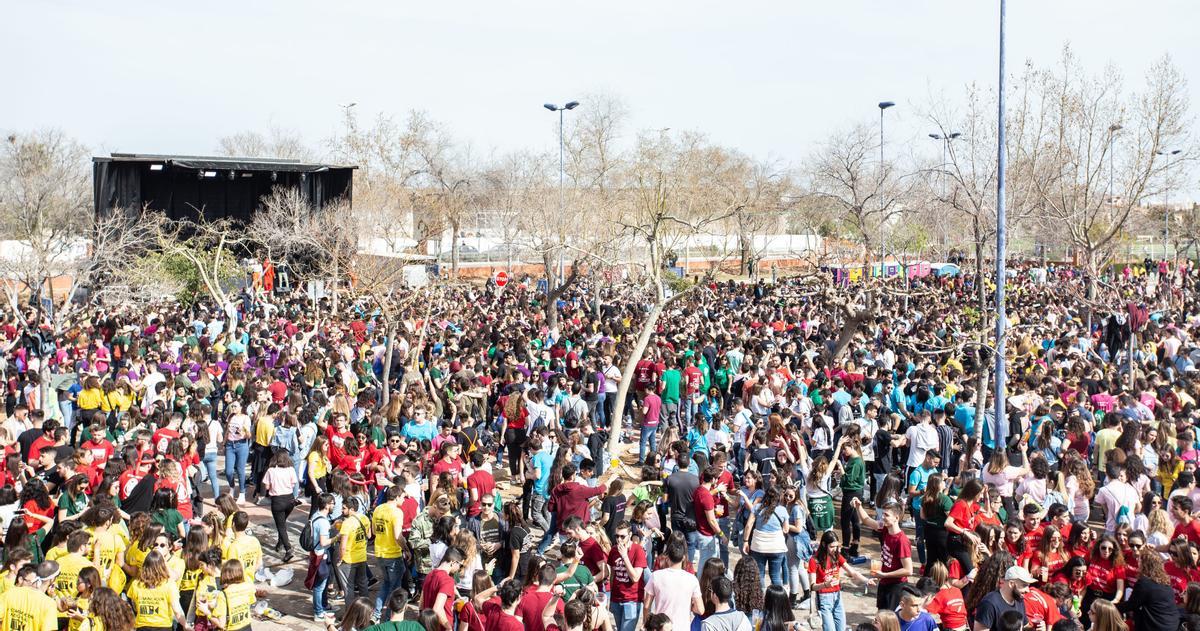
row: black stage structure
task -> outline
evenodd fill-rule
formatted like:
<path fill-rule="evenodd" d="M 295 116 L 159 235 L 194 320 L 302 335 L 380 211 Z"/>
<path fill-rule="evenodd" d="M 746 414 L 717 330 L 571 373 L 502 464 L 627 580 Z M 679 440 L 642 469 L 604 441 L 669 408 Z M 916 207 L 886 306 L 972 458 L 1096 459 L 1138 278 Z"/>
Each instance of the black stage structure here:
<path fill-rule="evenodd" d="M 339 198 L 352 199 L 353 166 L 317 164 L 285 159 L 111 153 L 109 157 L 93 157 L 95 215 L 98 219 L 107 216 L 116 209 L 129 213 L 140 213 L 144 208 L 163 213 L 171 220 L 215 220 L 226 219 L 247 224 L 266 196 L 279 186 L 298 188 L 317 209 Z"/>

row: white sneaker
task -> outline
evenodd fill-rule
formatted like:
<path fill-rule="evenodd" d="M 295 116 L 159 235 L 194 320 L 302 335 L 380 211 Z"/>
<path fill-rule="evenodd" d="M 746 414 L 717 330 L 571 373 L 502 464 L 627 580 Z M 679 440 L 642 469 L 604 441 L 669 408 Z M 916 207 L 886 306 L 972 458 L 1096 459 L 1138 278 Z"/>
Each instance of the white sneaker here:
<path fill-rule="evenodd" d="M 238 504 L 245 504 L 246 500 L 244 492 L 238 496 L 237 501 Z"/>

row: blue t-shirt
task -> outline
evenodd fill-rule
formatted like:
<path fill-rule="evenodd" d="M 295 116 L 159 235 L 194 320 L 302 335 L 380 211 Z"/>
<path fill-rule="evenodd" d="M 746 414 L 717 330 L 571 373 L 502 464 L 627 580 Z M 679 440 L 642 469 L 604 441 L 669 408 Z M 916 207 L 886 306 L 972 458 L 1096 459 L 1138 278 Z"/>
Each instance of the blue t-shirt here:
<path fill-rule="evenodd" d="M 784 506 L 776 505 L 773 512 L 769 513 L 763 511 L 759 511 L 756 516 L 755 529 L 764 532 L 776 532 L 781 531 L 788 522 L 788 511 Z"/>
<path fill-rule="evenodd" d="M 900 631 L 937 631 L 938 626 L 930 614 L 925 611 L 920 611 L 915 619 L 906 622 L 902 617 L 898 616 L 900 627 Z"/>
<path fill-rule="evenodd" d="M 922 492 L 926 489 L 928 482 L 930 476 L 938 471 L 936 468 L 930 469 L 926 469 L 922 466 L 916 468 L 910 473 L 907 486 L 914 487 L 917 491 Z M 921 496 L 918 495 L 912 499 L 912 505 L 915 510 L 919 511 L 921 504 Z"/>
<path fill-rule="evenodd" d="M 966 435 L 973 435 L 976 412 L 974 407 L 963 403 L 955 406 L 954 420 L 963 430 Z"/>
<path fill-rule="evenodd" d="M 323 537 L 332 539 L 331 534 L 331 521 L 327 516 L 321 515 L 313 518 L 313 526 L 314 540 L 316 544 L 314 552 L 318 554 L 323 554 L 327 551 L 327 546 L 321 546 L 320 543 Z"/>
<path fill-rule="evenodd" d="M 541 472 L 534 484 L 534 490 L 537 494 L 545 497 L 549 496 L 548 484 L 552 469 L 555 455 L 552 451 L 543 449 L 532 456 L 533 466 Z"/>
<path fill-rule="evenodd" d="M 431 440 L 437 434 L 437 428 L 435 424 L 428 421 L 422 423 L 410 422 L 404 425 L 401 433 L 405 439 L 409 441 L 418 440 Z"/>

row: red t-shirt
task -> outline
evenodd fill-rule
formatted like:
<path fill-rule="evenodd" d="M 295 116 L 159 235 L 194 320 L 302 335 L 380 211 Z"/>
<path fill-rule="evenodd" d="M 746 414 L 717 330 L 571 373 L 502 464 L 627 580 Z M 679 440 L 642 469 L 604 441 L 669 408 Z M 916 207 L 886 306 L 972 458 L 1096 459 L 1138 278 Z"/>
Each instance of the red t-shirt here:
<path fill-rule="evenodd" d="M 400 506 L 400 510 L 403 516 L 402 529 L 406 533 L 410 530 L 415 517 L 418 513 L 419 505 L 416 499 L 412 497 L 405 497 Z"/>
<path fill-rule="evenodd" d="M 686 392 L 691 395 L 698 394 L 703 383 L 703 374 L 699 369 L 694 366 L 690 366 L 684 370 L 687 380 L 687 387 Z"/>
<path fill-rule="evenodd" d="M 959 588 L 950 586 L 943 589 L 936 593 L 925 608 L 928 613 L 939 616 L 940 621 L 940 627 L 948 631 L 967 627 L 967 614 L 963 594 Z"/>
<path fill-rule="evenodd" d="M 1090 588 L 1104 594 L 1112 594 L 1116 592 L 1116 582 L 1125 578 L 1125 566 L 1114 567 L 1112 560 L 1104 559 L 1092 559 L 1089 564 L 1087 574 Z"/>
<path fill-rule="evenodd" d="M 56 443 L 54 440 L 43 435 L 34 440 L 29 451 L 29 462 L 36 462 L 39 457 L 42 450 L 54 447 Z"/>
<path fill-rule="evenodd" d="M 518 603 L 517 613 L 524 622 L 524 628 L 530 631 L 544 631 L 542 613 L 552 596 L 550 592 L 534 590 L 526 590 Z M 561 598 L 556 605 L 556 611 L 561 614 L 565 610 Z"/>
<path fill-rule="evenodd" d="M 361 473 L 366 456 L 361 453 L 355 456 L 344 453 L 337 459 L 337 467 L 348 474 Z"/>
<path fill-rule="evenodd" d="M 53 518 L 55 514 L 55 506 L 52 501 L 46 509 L 41 509 L 34 500 L 27 500 L 22 507 L 28 514 L 37 514 L 49 518 Z M 35 534 L 39 529 L 48 526 L 43 521 L 32 518 L 26 518 L 26 522 L 29 534 Z"/>
<path fill-rule="evenodd" d="M 112 456 L 114 452 L 114 447 L 111 442 L 103 438 L 91 438 L 82 445 L 82 448 L 91 451 L 94 459 L 94 464 L 101 466 L 105 465 Z"/>
<path fill-rule="evenodd" d="M 463 606 L 459 613 L 460 622 L 461 621 L 466 623 L 469 631 L 485 631 L 486 622 L 494 617 L 501 612 L 501 602 L 498 596 L 493 596 L 492 598 L 484 602 L 480 610 L 476 610 L 473 602 L 469 601 Z"/>
<path fill-rule="evenodd" d="M 716 534 L 706 515 L 706 511 L 713 510 L 715 515 L 715 500 L 710 490 L 702 484 L 696 489 L 692 498 L 694 506 L 696 520 L 699 534 L 710 537 Z"/>
<path fill-rule="evenodd" d="M 1177 539 L 1184 536 L 1190 543 L 1194 543 L 1200 546 L 1200 520 L 1193 518 L 1186 524 L 1181 522 L 1176 525 L 1170 540 Z M 36 458 L 32 453 L 31 449 L 31 458 Z"/>
<path fill-rule="evenodd" d="M 612 570 L 611 593 L 611 602 L 617 603 L 642 602 L 644 598 L 645 574 L 637 582 L 633 581 L 628 569 L 615 546 L 609 551 L 608 562 Z M 644 551 L 640 545 L 631 545 L 628 552 L 629 562 L 636 568 L 648 568 L 647 559 Z"/>
<path fill-rule="evenodd" d="M 447 620 L 453 621 L 453 606 L 456 596 L 455 580 L 443 569 L 434 569 L 425 579 L 422 590 L 421 609 L 432 609 L 436 601 L 438 594 L 446 594 L 444 609 Z"/>
<path fill-rule="evenodd" d="M 893 534 L 883 530 L 878 530 L 881 540 L 881 571 L 890 572 L 901 568 L 903 559 L 911 558 L 912 554 L 911 545 L 906 535 L 903 531 Z M 880 579 L 880 585 L 887 585 L 907 582 L 907 577 L 888 577 Z"/>
<path fill-rule="evenodd" d="M 1023 597 L 1027 619 L 1031 624 L 1040 621 L 1045 621 L 1047 628 L 1051 627 L 1057 622 L 1063 618 L 1053 598 L 1044 592 L 1034 587 L 1030 586 Z"/>
<path fill-rule="evenodd" d="M 570 517 L 579 516 L 586 525 L 590 520 L 590 512 L 588 508 L 588 500 L 603 494 L 606 490 L 603 486 L 593 487 L 573 481 L 559 484 L 553 491 L 552 496 L 553 507 L 557 513 L 557 523 L 562 524 Z"/>
<path fill-rule="evenodd" d="M 1065 565 L 1068 559 L 1066 554 L 1055 552 L 1051 552 L 1043 558 L 1043 554 L 1039 552 L 1034 552 L 1030 557 L 1030 573 L 1036 578 L 1041 578 L 1040 570 L 1044 567 L 1047 568 L 1047 577 L 1054 575 L 1060 569 Z"/>
<path fill-rule="evenodd" d="M 162 454 L 166 454 L 170 441 L 180 437 L 180 433 L 176 430 L 165 427 L 157 430 L 152 437 L 152 443 L 157 453 Z"/>
<path fill-rule="evenodd" d="M 473 489 L 477 491 L 479 499 L 470 503 L 467 509 L 467 516 L 477 516 L 481 514 L 483 501 L 491 501 L 495 486 L 494 476 L 485 470 L 477 470 L 468 477 L 467 482 L 467 486 L 469 491 Z"/>
<path fill-rule="evenodd" d="M 840 577 L 841 567 L 845 562 L 844 558 L 839 555 L 835 558 L 827 559 L 827 563 L 823 565 L 819 563 L 815 555 L 809 558 L 808 567 L 809 573 L 815 575 L 816 579 L 815 584 L 824 583 L 828 582 L 832 584 L 818 589 L 818 593 L 834 593 L 840 591 Z"/>
<path fill-rule="evenodd" d="M 953 505 L 948 515 L 961 530 L 973 531 L 978 524 L 978 514 L 980 509 L 977 503 L 958 500 Z"/>
<path fill-rule="evenodd" d="M 524 629 L 521 619 L 499 610 L 496 615 L 487 619 L 485 625 L 485 631 L 523 631 Z"/>
<path fill-rule="evenodd" d="M 435 480 L 441 473 L 449 472 L 456 485 L 461 478 L 463 465 L 462 460 L 455 458 L 448 462 L 444 459 L 439 458 L 434 464 L 432 470 L 432 476 Z"/>
<path fill-rule="evenodd" d="M 594 576 L 599 574 L 600 570 L 601 564 L 607 561 L 606 555 L 597 541 L 593 538 L 589 538 L 580 542 L 580 549 L 583 553 L 582 562 Z"/>

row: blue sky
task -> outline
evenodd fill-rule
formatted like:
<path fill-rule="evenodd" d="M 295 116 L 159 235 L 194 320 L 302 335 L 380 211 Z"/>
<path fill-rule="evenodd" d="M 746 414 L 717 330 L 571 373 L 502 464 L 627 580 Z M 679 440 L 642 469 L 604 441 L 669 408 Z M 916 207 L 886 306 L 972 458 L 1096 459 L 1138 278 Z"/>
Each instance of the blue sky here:
<path fill-rule="evenodd" d="M 895 100 L 900 106 L 888 112 L 889 144 L 936 150 L 917 111 L 937 95 L 960 96 L 966 83 L 996 81 L 997 1 L 969 0 L 711 2 L 707 1 L 573 2 L 312 2 L 306 1 L 108 2 L 5 0 L 0 35 L 5 97 L 0 99 L 0 130 L 59 127 L 98 151 L 212 153 L 220 136 L 273 126 L 297 131 L 316 146 L 338 127 L 341 102 L 357 101 L 360 116 L 424 109 L 482 152 L 554 147 L 554 117 L 539 106 L 597 90 L 615 93 L 629 103 L 634 128 L 696 129 L 757 156 L 797 163 L 834 128 L 878 121 L 877 101 Z M 1200 50 L 1193 31 L 1200 22 L 1200 3 L 1183 1 L 1009 1 L 1009 64 L 1018 70 L 1024 58 L 1050 65 L 1068 41 L 1091 70 L 1113 62 L 1135 87 L 1154 59 L 1169 51 L 1191 83 L 1193 99 L 1200 89 Z"/>

